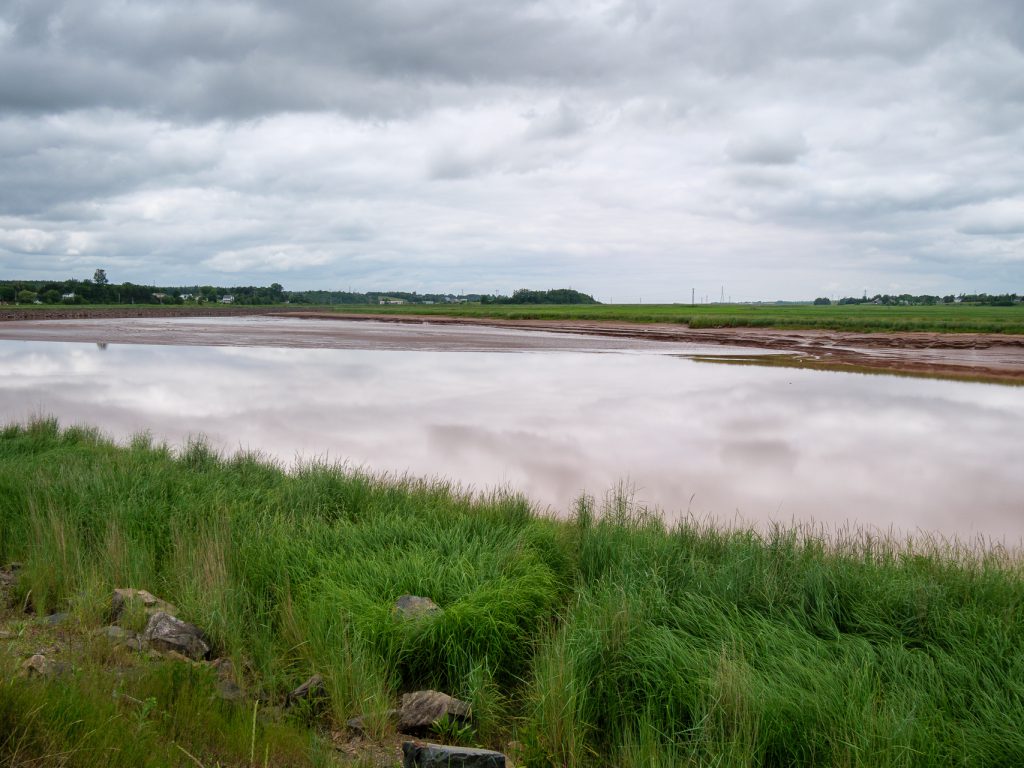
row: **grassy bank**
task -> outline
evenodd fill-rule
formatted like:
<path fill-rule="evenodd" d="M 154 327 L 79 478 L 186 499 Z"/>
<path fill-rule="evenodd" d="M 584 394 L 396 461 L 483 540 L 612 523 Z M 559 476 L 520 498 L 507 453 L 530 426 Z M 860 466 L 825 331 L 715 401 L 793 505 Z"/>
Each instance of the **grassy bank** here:
<path fill-rule="evenodd" d="M 0 641 L 0 764 L 165 765 L 333 764 L 326 739 L 350 717 L 363 714 L 376 737 L 388 738 L 386 713 L 403 691 L 430 686 L 472 702 L 474 744 L 514 749 L 528 766 L 659 766 L 1012 765 L 1024 763 L 1024 587 L 1020 560 L 1004 552 L 968 550 L 921 540 L 912 546 L 863 536 L 826 538 L 795 530 L 721 532 L 690 522 L 671 527 L 615 498 L 600 506 L 583 499 L 565 522 L 538 517 L 525 499 L 509 494 L 474 499 L 449 485 L 369 476 L 330 466 L 308 465 L 288 474 L 256 456 L 220 457 L 198 442 L 176 452 L 141 437 L 120 448 L 87 429 L 62 429 L 47 420 L 6 428 L 0 436 L 0 561 L 25 563 L 4 621 L 17 637 Z M 232 658 L 248 695 L 246 702 L 209 704 L 213 682 L 205 670 L 170 660 L 125 673 L 103 648 L 85 643 L 70 679 L 50 683 L 16 678 L 18 642 L 54 610 L 67 611 L 84 636 L 100 624 L 113 587 L 144 588 L 178 605 L 180 616 L 205 628 L 218 654 Z M 285 693 L 315 671 L 324 675 L 331 704 L 322 712 L 281 708 Z M 436 616 L 413 622 L 395 620 L 391 605 L 403 593 L 429 596 L 445 609 Z"/>
<path fill-rule="evenodd" d="M 924 331 L 950 333 L 974 332 L 1024 334 L 1024 304 L 1007 307 L 967 305 L 901 306 L 859 305 L 826 306 L 794 305 L 497 305 L 462 304 L 425 306 L 420 305 L 365 307 L 349 306 L 332 308 L 341 312 L 375 313 L 519 319 L 580 320 L 686 324 L 694 328 L 735 327 L 760 327 L 786 329 L 814 329 L 859 332 L 893 332 Z"/>

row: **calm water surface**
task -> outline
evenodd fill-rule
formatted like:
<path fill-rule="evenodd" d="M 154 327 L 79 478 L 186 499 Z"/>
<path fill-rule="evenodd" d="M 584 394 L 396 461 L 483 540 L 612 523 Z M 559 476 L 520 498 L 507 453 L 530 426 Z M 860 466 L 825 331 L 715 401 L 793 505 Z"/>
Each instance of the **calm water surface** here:
<path fill-rule="evenodd" d="M 121 345 L 3 340 L 0 344 L 0 416 L 8 422 L 48 413 L 65 423 L 90 423 L 121 439 L 145 429 L 175 445 L 199 433 L 224 450 L 256 449 L 289 463 L 298 458 L 326 458 L 373 470 L 447 477 L 478 489 L 508 485 L 557 510 L 565 510 L 581 492 L 602 496 L 622 480 L 634 487 L 637 501 L 661 508 L 668 516 L 689 513 L 753 522 L 800 520 L 992 537 L 1017 546 L 1024 534 L 1024 389 L 958 382 L 701 363 L 679 356 L 679 346 L 597 351 L 546 349 L 514 352 Z"/>

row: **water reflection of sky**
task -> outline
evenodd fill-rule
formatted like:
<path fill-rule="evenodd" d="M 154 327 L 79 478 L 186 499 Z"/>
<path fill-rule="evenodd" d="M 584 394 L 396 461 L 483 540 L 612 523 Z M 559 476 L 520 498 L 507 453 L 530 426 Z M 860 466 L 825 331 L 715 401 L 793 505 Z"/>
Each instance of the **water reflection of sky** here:
<path fill-rule="evenodd" d="M 224 450 L 255 449 L 289 462 L 300 456 L 345 460 L 371 469 L 448 477 L 478 488 L 509 485 L 561 510 L 584 490 L 599 496 L 623 479 L 636 486 L 638 499 L 673 514 L 688 510 L 721 518 L 836 521 L 967 535 L 981 533 L 1017 543 L 1024 531 L 1024 390 L 990 385 L 786 369 L 708 365 L 668 355 L 633 352 L 606 354 L 560 351 L 510 353 L 108 345 L 47 342 L 0 342 L 0 416 L 7 422 L 50 413 L 65 423 L 93 423 L 119 439 L 145 429 L 175 445 L 200 432 Z"/>

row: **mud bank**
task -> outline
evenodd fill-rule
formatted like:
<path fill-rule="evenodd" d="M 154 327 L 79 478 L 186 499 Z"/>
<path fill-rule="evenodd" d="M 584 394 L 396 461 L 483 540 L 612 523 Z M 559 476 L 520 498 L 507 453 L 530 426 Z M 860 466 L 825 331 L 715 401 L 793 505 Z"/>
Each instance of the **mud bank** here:
<path fill-rule="evenodd" d="M 927 332 L 876 333 L 807 330 L 783 330 L 760 328 L 736 328 L 694 329 L 678 324 L 639 324 L 596 321 L 520 320 L 501 319 L 296 311 L 287 313 L 289 317 L 442 325 L 471 325 L 653 341 L 728 346 L 788 353 L 787 363 L 801 367 L 859 372 L 900 373 L 984 381 L 1024 384 L 1024 338 L 994 334 L 946 334 Z M 772 365 L 783 363 L 782 358 L 771 356 Z M 769 362 L 767 357 L 762 360 L 741 362 Z"/>
<path fill-rule="evenodd" d="M 24 309 L 8 306 L 0 308 L 0 321 L 66 320 L 73 319 L 115 318 L 174 317 L 215 317 L 276 314 L 282 311 L 280 306 L 237 306 L 224 305 L 199 307 L 195 306 L 167 306 L 142 305 L 118 307 L 49 307 L 41 309 Z"/>
<path fill-rule="evenodd" d="M 413 327 L 432 329 L 430 343 L 444 349 L 475 348 L 478 340 L 465 335 L 473 327 L 605 338 L 612 348 L 653 343 L 681 343 L 735 351 L 735 360 L 716 352 L 718 362 L 783 365 L 844 371 L 905 374 L 1024 385 L 1024 337 L 973 333 L 948 334 L 928 332 L 864 333 L 818 330 L 788 330 L 734 327 L 696 330 L 680 324 L 641 324 L 601 321 L 529 320 L 350 313 L 327 311 L 284 310 L 280 307 L 143 307 L 139 308 L 58 308 L 37 310 L 10 308 L 1 310 L 0 338 L 166 344 L 261 345 L 307 347 L 347 347 L 368 342 L 349 338 L 352 334 L 297 328 L 255 339 L 248 331 L 192 323 L 185 334 L 172 323 L 150 328 L 96 327 L 105 320 L 140 318 L 154 319 L 262 316 L 314 320 L 371 322 L 404 326 L 403 333 L 372 334 L 372 342 L 387 348 L 406 348 L 419 343 L 410 332 Z M 498 346 L 517 349 L 550 346 L 538 333 L 535 344 L 506 338 Z M 780 353 L 749 358 L 752 349 Z"/>

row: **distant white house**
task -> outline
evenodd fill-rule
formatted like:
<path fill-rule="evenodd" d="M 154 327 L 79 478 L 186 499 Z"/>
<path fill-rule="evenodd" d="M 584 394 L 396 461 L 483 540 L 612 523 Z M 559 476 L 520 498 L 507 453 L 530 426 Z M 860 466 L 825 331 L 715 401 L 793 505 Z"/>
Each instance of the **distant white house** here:
<path fill-rule="evenodd" d="M 380 305 L 402 305 L 407 303 L 405 299 L 385 297 L 378 300 Z"/>
<path fill-rule="evenodd" d="M 184 301 L 188 301 L 193 299 L 193 294 L 189 293 L 185 293 L 180 295 L 180 298 Z"/>
<path fill-rule="evenodd" d="M 235 297 L 229 294 L 221 297 L 220 299 L 220 303 L 229 304 L 235 302 Z"/>
<path fill-rule="evenodd" d="M 74 292 L 68 292 L 70 293 L 65 293 L 61 295 L 62 300 L 72 300 L 76 297 Z"/>

